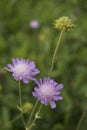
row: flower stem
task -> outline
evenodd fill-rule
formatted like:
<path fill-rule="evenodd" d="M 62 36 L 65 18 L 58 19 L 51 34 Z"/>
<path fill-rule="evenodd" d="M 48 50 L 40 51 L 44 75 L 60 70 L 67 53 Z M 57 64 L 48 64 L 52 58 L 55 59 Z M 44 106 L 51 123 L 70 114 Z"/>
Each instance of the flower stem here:
<path fill-rule="evenodd" d="M 27 128 L 30 124 L 35 110 L 38 104 L 38 98 L 33 108 L 28 121 L 27 126 Z"/>
<path fill-rule="evenodd" d="M 24 128 L 25 126 L 25 121 L 23 115 L 22 104 L 22 100 L 21 96 L 22 98 L 21 94 L 21 90 L 20 79 L 19 82 L 19 86 L 18 84 L 19 88 L 19 98 L 20 110 L 21 118 L 23 122 Z"/>
<path fill-rule="evenodd" d="M 39 118 L 41 117 L 39 115 L 43 105 L 41 104 L 36 114 L 35 115 L 35 116 L 28 128 L 25 130 L 29 130 L 35 125 L 35 121 Z"/>
<path fill-rule="evenodd" d="M 79 130 L 81 124 L 84 117 L 87 110 L 87 106 L 86 105 L 82 114 L 78 124 L 76 130 Z"/>
<path fill-rule="evenodd" d="M 48 76 L 49 77 L 53 69 L 54 65 L 55 58 L 57 51 L 58 48 L 61 40 L 62 35 L 64 31 L 64 30 L 65 29 L 61 30 L 57 44 L 54 52 L 51 64 L 50 70 Z"/>

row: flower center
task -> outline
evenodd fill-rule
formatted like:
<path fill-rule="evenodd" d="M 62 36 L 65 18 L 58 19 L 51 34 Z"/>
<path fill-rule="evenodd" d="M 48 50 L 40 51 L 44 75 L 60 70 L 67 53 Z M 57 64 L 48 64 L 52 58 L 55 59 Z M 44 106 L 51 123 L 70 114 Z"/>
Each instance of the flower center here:
<path fill-rule="evenodd" d="M 45 98 L 46 97 L 47 98 L 48 97 L 52 97 L 54 94 L 54 88 L 49 84 L 43 84 L 40 88 L 40 92 L 41 96 Z"/>
<path fill-rule="evenodd" d="M 25 64 L 17 64 L 14 68 L 14 70 L 18 76 L 24 76 L 28 73 L 27 72 L 29 73 L 29 67 Z"/>

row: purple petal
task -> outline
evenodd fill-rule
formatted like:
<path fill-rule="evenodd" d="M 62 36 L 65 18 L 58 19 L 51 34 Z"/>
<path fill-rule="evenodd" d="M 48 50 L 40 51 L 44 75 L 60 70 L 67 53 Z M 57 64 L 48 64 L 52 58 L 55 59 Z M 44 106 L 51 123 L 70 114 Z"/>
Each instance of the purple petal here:
<path fill-rule="evenodd" d="M 56 86 L 59 84 L 55 82 L 54 81 L 53 85 Z"/>
<path fill-rule="evenodd" d="M 63 100 L 63 97 L 62 96 L 58 96 L 58 100 Z"/>
<path fill-rule="evenodd" d="M 39 81 L 35 78 L 33 79 L 35 83 L 39 86 L 40 86 L 40 85 Z"/>
<path fill-rule="evenodd" d="M 40 85 L 44 84 L 43 83 L 42 79 L 40 79 Z"/>
<path fill-rule="evenodd" d="M 62 92 L 57 91 L 53 94 L 58 95 Z"/>
<path fill-rule="evenodd" d="M 32 75 L 36 75 L 37 74 L 41 72 L 39 70 L 35 68 L 31 73 Z"/>
<path fill-rule="evenodd" d="M 17 64 L 18 58 L 16 58 L 14 59 L 13 57 L 12 61 L 13 65 Z"/>
<path fill-rule="evenodd" d="M 63 88 L 64 87 L 63 84 L 58 84 L 60 85 L 56 86 L 56 90 L 59 90 Z"/>
<path fill-rule="evenodd" d="M 26 85 L 28 82 L 28 80 L 27 79 L 23 79 L 23 81 Z"/>
<path fill-rule="evenodd" d="M 37 97 L 37 94 L 34 92 L 32 92 L 32 95 L 35 97 Z"/>
<path fill-rule="evenodd" d="M 55 86 L 58 85 L 54 80 L 50 79 L 50 81 L 49 81 L 51 85 Z"/>
<path fill-rule="evenodd" d="M 15 73 L 13 73 L 12 76 L 13 76 L 15 80 L 19 80 L 18 75 L 17 77 Z"/>
<path fill-rule="evenodd" d="M 38 92 L 36 91 L 40 90 L 36 87 L 34 89 L 34 91 Z"/>
<path fill-rule="evenodd" d="M 56 103 L 54 101 L 50 101 L 50 104 L 52 109 L 56 108 Z"/>
<path fill-rule="evenodd" d="M 24 62 L 26 62 L 27 65 L 29 63 L 29 59 L 28 59 Z"/>
<path fill-rule="evenodd" d="M 7 67 L 11 69 L 12 67 L 13 69 L 13 65 L 9 64 L 7 64 Z"/>
<path fill-rule="evenodd" d="M 15 80 L 20 80 L 18 79 L 20 78 L 16 77 L 13 76 Z"/>
<path fill-rule="evenodd" d="M 42 98 L 41 103 L 47 105 L 47 100 L 43 99 Z"/>
<path fill-rule="evenodd" d="M 34 70 L 35 74 L 41 73 L 40 72 L 36 67 Z"/>
<path fill-rule="evenodd" d="M 53 86 L 54 82 L 53 79 L 52 81 L 51 79 L 50 82 Z"/>
<path fill-rule="evenodd" d="M 33 69 L 35 68 L 35 62 L 31 61 L 29 64 L 32 70 Z"/>
<path fill-rule="evenodd" d="M 50 82 L 51 79 L 48 77 L 46 82 Z"/>
<path fill-rule="evenodd" d="M 62 100 L 63 98 L 59 96 L 53 96 L 53 100 L 57 101 L 58 100 Z"/>
<path fill-rule="evenodd" d="M 47 79 L 45 76 L 43 79 L 43 83 L 44 83 L 48 80 Z"/>
<path fill-rule="evenodd" d="M 35 83 L 39 85 L 39 83 L 37 79 L 33 77 L 29 77 L 29 79 L 33 80 Z"/>

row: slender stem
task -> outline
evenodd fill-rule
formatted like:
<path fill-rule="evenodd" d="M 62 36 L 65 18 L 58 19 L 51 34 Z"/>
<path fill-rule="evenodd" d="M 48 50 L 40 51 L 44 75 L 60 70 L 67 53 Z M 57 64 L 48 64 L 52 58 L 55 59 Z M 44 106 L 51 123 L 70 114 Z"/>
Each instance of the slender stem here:
<path fill-rule="evenodd" d="M 38 111 L 35 116 L 33 121 L 32 121 L 30 126 L 26 129 L 29 130 L 34 126 L 35 122 L 37 119 L 38 118 L 40 118 L 39 115 L 43 105 L 41 104 L 38 110 Z"/>
<path fill-rule="evenodd" d="M 22 100 L 21 96 L 22 98 L 21 94 L 21 90 L 20 79 L 19 81 L 19 86 L 18 84 L 19 88 L 19 102 L 21 110 L 20 111 L 21 117 L 23 122 L 24 128 L 25 126 L 25 121 L 23 115 L 22 104 Z"/>
<path fill-rule="evenodd" d="M 51 66 L 48 76 L 49 77 L 53 69 L 54 65 L 55 58 L 57 51 L 58 48 L 61 40 L 62 35 L 64 31 L 64 30 L 65 29 L 61 30 L 57 44 L 54 52 L 51 64 Z"/>
<path fill-rule="evenodd" d="M 82 114 L 78 124 L 76 130 L 79 130 L 81 124 L 84 117 L 87 110 L 87 106 L 86 105 Z"/>
<path fill-rule="evenodd" d="M 28 121 L 27 126 L 31 123 L 32 118 L 35 110 L 38 104 L 38 98 L 33 108 Z"/>

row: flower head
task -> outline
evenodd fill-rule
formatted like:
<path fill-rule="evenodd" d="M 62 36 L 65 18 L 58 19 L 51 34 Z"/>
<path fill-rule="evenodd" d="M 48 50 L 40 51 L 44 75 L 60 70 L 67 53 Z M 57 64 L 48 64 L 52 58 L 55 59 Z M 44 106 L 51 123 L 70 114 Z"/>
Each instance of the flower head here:
<path fill-rule="evenodd" d="M 64 29 L 68 31 L 69 31 L 76 27 L 76 25 L 72 23 L 72 21 L 68 16 L 64 16 L 62 17 L 61 17 L 55 21 L 55 28 L 60 29 L 58 30 L 63 30 Z"/>
<path fill-rule="evenodd" d="M 39 86 L 34 88 L 34 92 L 32 93 L 34 97 L 38 98 L 38 100 L 40 100 L 42 104 L 48 105 L 47 104 L 49 103 L 51 107 L 51 108 L 55 108 L 56 106 L 55 101 L 60 100 L 62 100 L 64 98 L 58 94 L 60 94 L 60 89 L 64 88 L 63 87 L 63 85 L 61 84 L 56 83 L 55 81 L 49 78 L 43 78 L 42 80 L 41 78 L 39 82 L 37 82 L 38 85 Z"/>
<path fill-rule="evenodd" d="M 29 25 L 31 28 L 39 28 L 39 22 L 36 20 L 34 20 L 30 22 Z"/>
<path fill-rule="evenodd" d="M 28 112 L 33 108 L 33 104 L 29 102 L 25 102 L 23 105 L 23 111 L 27 113 Z"/>
<path fill-rule="evenodd" d="M 13 73 L 12 76 L 13 76 L 15 80 L 23 80 L 24 83 L 28 83 L 28 79 L 34 80 L 36 78 L 32 77 L 34 76 L 40 72 L 35 66 L 35 65 L 34 61 L 30 61 L 27 59 L 28 60 L 24 59 L 20 58 L 22 59 L 16 58 L 14 59 L 12 59 L 12 61 L 13 65 L 9 64 L 8 64 L 6 68 L 5 66 L 5 69 Z"/>

